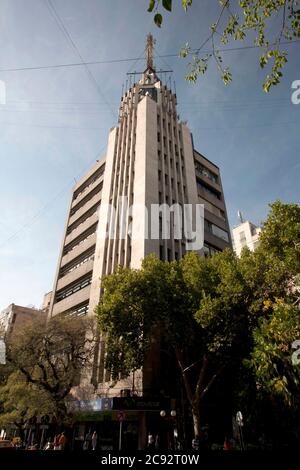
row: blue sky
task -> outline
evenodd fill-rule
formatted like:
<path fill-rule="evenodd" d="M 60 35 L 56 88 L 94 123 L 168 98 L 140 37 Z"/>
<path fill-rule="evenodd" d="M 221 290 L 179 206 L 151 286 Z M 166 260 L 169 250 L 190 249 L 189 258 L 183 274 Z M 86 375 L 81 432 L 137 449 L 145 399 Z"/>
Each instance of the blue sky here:
<path fill-rule="evenodd" d="M 123 83 L 129 70 L 143 70 L 144 61 L 127 61 L 89 66 L 98 86 L 91 80 L 84 67 L 69 67 L 4 73 L 1 69 L 29 67 L 79 62 L 79 57 L 52 16 L 45 0 L 0 0 L 0 80 L 6 83 L 6 105 L 0 105 L 0 160 L 1 164 L 0 211 L 0 310 L 10 303 L 40 305 L 44 293 L 51 290 L 57 262 L 72 185 L 105 151 L 109 129 L 116 124 L 116 117 Z M 300 43 L 288 46 L 289 58 L 283 82 L 267 95 L 262 91 L 261 85 L 264 75 L 258 64 L 256 50 L 243 50 L 224 53 L 224 61 L 232 67 L 233 83 L 227 87 L 223 85 L 214 67 L 194 85 L 185 82 L 185 63 L 176 57 L 161 59 L 157 55 L 176 54 L 187 41 L 196 48 L 208 37 L 208 26 L 217 16 L 217 2 L 206 0 L 195 4 L 187 15 L 177 1 L 172 15 L 165 13 L 163 29 L 158 30 L 147 10 L 147 0 L 84 0 L 51 0 L 85 61 L 101 61 L 142 57 L 146 34 L 151 31 L 156 39 L 156 67 L 174 69 L 180 118 L 187 121 L 193 133 L 195 146 L 203 154 L 220 166 L 231 225 L 237 224 L 237 210 L 241 209 L 246 218 L 258 223 L 266 216 L 269 202 L 279 198 L 286 202 L 299 202 L 299 128 L 300 106 L 291 104 L 291 83 L 300 78 Z"/>

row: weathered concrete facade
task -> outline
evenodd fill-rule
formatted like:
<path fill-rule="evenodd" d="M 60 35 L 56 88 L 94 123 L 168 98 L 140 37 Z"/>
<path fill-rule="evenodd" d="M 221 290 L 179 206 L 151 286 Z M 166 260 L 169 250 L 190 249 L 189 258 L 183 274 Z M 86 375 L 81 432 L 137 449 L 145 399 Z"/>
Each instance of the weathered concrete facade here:
<path fill-rule="evenodd" d="M 205 225 L 203 255 L 210 255 L 231 246 L 230 234 L 219 168 L 194 149 L 192 135 L 187 125 L 179 120 L 176 107 L 177 96 L 162 83 L 153 69 L 148 67 L 139 82 L 135 83 L 121 98 L 118 126 L 110 130 L 106 155 L 74 186 L 54 287 L 50 315 L 55 315 L 62 312 L 93 315 L 100 298 L 100 280 L 102 276 L 113 272 L 118 265 L 138 268 L 143 258 L 152 252 L 162 260 L 169 261 L 180 258 L 186 253 L 186 240 L 175 239 L 172 227 L 170 239 L 154 239 L 149 236 L 149 215 L 152 205 L 194 204 L 204 204 Z M 92 380 L 99 386 L 97 391 L 100 396 L 116 396 L 121 390 L 133 387 L 141 393 L 151 388 L 151 381 L 157 364 L 152 360 L 140 374 L 129 378 L 115 388 L 111 388 L 110 377 L 104 369 L 105 347 L 101 337 L 96 371 Z M 120 234 L 119 221 L 124 221 L 124 235 Z M 110 208 L 111 204 L 116 209 L 113 217 Z M 133 205 L 133 211 L 128 210 Z"/>

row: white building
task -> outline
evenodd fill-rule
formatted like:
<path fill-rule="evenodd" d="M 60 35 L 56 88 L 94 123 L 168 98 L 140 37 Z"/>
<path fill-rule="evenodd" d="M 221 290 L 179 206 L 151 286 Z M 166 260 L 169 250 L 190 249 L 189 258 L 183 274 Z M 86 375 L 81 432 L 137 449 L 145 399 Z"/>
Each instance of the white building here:
<path fill-rule="evenodd" d="M 237 256 L 240 256 L 241 252 L 244 247 L 248 247 L 253 252 L 259 243 L 259 235 L 262 229 L 249 221 L 245 221 L 237 226 L 232 230 L 233 238 L 233 244 L 234 250 Z"/>

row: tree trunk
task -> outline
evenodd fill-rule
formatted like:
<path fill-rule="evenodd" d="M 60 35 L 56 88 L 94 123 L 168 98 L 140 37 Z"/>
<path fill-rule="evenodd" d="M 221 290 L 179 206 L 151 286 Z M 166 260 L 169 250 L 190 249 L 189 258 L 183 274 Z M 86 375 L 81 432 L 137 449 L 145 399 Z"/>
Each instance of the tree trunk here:
<path fill-rule="evenodd" d="M 193 425 L 194 433 L 194 437 L 199 437 L 200 435 L 201 430 L 200 419 L 200 415 L 198 407 L 197 409 L 193 407 L 192 408 Z"/>

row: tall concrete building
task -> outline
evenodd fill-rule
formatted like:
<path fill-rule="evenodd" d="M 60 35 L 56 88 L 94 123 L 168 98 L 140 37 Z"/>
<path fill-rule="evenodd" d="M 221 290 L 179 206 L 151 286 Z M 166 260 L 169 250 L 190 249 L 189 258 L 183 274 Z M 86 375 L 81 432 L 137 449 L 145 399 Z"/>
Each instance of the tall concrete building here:
<path fill-rule="evenodd" d="M 153 204 L 194 204 L 204 204 L 205 210 L 204 255 L 210 255 L 231 245 L 230 234 L 219 168 L 200 153 L 194 149 L 192 135 L 185 122 L 179 121 L 176 108 L 177 96 L 164 85 L 155 72 L 152 56 L 153 40 L 149 35 L 147 45 L 147 67 L 140 80 L 131 87 L 121 98 L 118 126 L 110 129 L 106 155 L 92 167 L 88 173 L 74 186 L 55 280 L 50 311 L 51 316 L 63 312 L 71 312 L 79 314 L 93 314 L 95 306 L 99 301 L 101 275 L 113 272 L 117 265 L 139 267 L 143 258 L 152 252 L 164 260 L 172 260 L 182 257 L 186 251 L 186 240 L 176 240 L 171 234 L 170 239 L 152 239 L 147 230 L 143 207 L 149 210 Z M 140 217 L 134 218 L 134 211 L 130 213 L 127 207 L 123 207 L 125 197 L 129 206 L 138 206 Z M 117 233 L 119 218 L 125 219 L 125 237 Z M 115 224 L 112 228 L 112 218 L 109 208 L 110 203 L 116 209 Z M 109 230 L 109 237 L 102 236 Z"/>
<path fill-rule="evenodd" d="M 151 237 L 149 215 L 153 206 L 165 204 L 169 206 L 178 204 L 181 208 L 186 204 L 204 204 L 204 242 L 198 251 L 207 256 L 231 246 L 230 234 L 219 168 L 200 153 L 194 149 L 192 135 L 186 123 L 179 120 L 176 107 L 177 95 L 163 83 L 153 65 L 153 39 L 150 34 L 147 39 L 147 66 L 139 78 L 125 93 L 121 99 L 118 125 L 110 130 L 106 153 L 74 187 L 67 218 L 54 286 L 50 312 L 51 316 L 64 312 L 82 315 L 94 315 L 95 306 L 99 303 L 101 277 L 114 271 L 118 265 L 138 268 L 143 258 L 152 252 L 162 260 L 169 261 L 180 258 L 185 254 L 188 242 L 186 237 L 176 239 L 172 223 L 169 237 L 162 237 L 162 221 L 159 217 L 159 237 Z M 110 380 L 104 368 L 104 348 L 100 348 L 96 376 L 100 396 L 115 396 L 119 389 L 104 387 Z M 148 369 L 148 379 L 143 375 L 140 385 L 142 391 L 148 389 L 151 373 Z M 116 209 L 113 215 L 111 205 Z"/>

